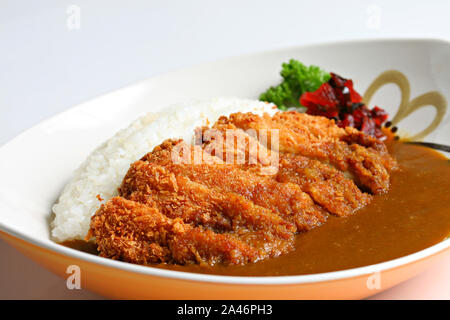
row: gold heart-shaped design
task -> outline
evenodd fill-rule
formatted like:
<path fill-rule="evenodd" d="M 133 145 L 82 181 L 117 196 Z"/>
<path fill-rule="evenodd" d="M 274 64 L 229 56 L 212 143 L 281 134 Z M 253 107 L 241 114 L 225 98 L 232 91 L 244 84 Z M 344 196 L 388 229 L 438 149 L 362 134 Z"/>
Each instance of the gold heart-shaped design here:
<path fill-rule="evenodd" d="M 400 105 L 396 114 L 391 121 L 393 125 L 397 125 L 402 120 L 415 111 L 426 106 L 433 106 L 436 110 L 436 114 L 432 122 L 425 129 L 408 138 L 412 140 L 420 140 L 435 130 L 442 121 L 447 109 L 447 102 L 444 96 L 439 91 L 430 91 L 419 96 L 410 101 L 410 85 L 406 76 L 402 73 L 396 70 L 388 70 L 379 75 L 369 86 L 364 94 L 363 99 L 366 105 L 369 105 L 370 101 L 377 90 L 389 83 L 393 83 L 397 85 L 401 92 L 401 100 Z"/>

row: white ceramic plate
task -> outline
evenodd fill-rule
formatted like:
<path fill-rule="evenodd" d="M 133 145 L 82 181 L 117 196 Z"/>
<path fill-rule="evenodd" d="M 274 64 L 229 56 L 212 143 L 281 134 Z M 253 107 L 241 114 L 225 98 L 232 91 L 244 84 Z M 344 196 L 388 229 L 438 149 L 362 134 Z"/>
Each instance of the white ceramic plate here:
<path fill-rule="evenodd" d="M 72 108 L 28 130 L 0 148 L 0 235 L 24 253 L 56 273 L 64 276 L 68 265 L 75 264 L 81 266 L 83 286 L 106 296 L 133 298 L 360 298 L 375 293 L 367 287 L 367 279 L 375 272 L 382 272 L 384 290 L 416 274 L 443 255 L 449 253 L 450 239 L 406 257 L 370 266 L 342 271 L 311 275 L 276 277 L 237 277 L 194 274 L 150 268 L 106 259 L 67 248 L 49 240 L 49 222 L 52 206 L 73 172 L 94 148 L 137 117 L 149 111 L 156 111 L 170 104 L 189 98 L 208 98 L 220 96 L 232 96 L 255 99 L 263 90 L 279 81 L 278 73 L 282 62 L 295 58 L 307 64 L 314 64 L 354 80 L 357 90 L 362 92 L 384 71 L 394 69 L 403 73 L 410 82 L 410 99 L 430 91 L 437 91 L 448 100 L 450 96 L 450 42 L 435 40 L 378 40 L 346 42 L 297 47 L 227 59 L 165 74 L 127 87 Z M 410 114 L 402 120 L 401 127 L 413 134 L 427 127 L 436 115 L 434 107 L 425 107 Z M 391 84 L 379 90 L 372 99 L 371 104 L 380 104 L 391 114 L 395 114 L 401 99 L 398 88 Z M 427 141 L 448 144 L 450 139 L 450 123 L 448 114 L 442 114 L 439 126 L 426 136 Z"/>

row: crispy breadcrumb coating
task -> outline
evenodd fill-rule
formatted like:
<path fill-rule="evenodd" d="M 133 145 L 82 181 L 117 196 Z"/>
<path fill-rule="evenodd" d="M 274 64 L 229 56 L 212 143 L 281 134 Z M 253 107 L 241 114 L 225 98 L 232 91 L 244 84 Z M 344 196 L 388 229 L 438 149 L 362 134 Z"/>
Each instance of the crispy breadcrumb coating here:
<path fill-rule="evenodd" d="M 292 111 L 293 112 L 278 112 L 272 117 L 267 114 L 261 116 L 251 113 L 238 113 L 232 114 L 228 117 L 222 117 L 218 120 L 217 125 L 232 125 L 244 130 L 252 129 L 257 131 L 275 129 L 279 129 L 279 152 L 297 154 L 321 161 L 334 166 L 341 171 L 349 172 L 359 186 L 369 189 L 374 194 L 386 193 L 389 189 L 389 171 L 396 167 L 396 163 L 388 154 L 384 145 L 380 142 L 376 143 L 364 134 L 354 134 L 354 130 L 338 128 L 332 120 L 322 117 L 318 117 Z M 365 143 L 367 147 L 359 143 Z"/>
<path fill-rule="evenodd" d="M 216 189 L 219 193 L 239 195 L 258 206 L 263 207 L 276 214 L 286 220 L 295 224 L 298 231 L 304 231 L 309 230 L 325 222 L 328 214 L 319 206 L 314 203 L 313 200 L 296 185 L 291 183 L 281 183 L 267 177 L 257 175 L 251 172 L 243 170 L 239 165 L 221 163 L 212 165 L 206 164 L 191 165 L 175 164 L 170 161 L 171 152 L 174 146 L 184 142 L 175 143 L 170 146 L 170 141 L 167 141 L 163 146 L 146 155 L 143 159 L 147 162 L 162 165 L 178 177 L 184 176 L 209 188 Z M 187 146 L 193 154 L 196 147 Z M 229 195 L 227 202 L 231 202 L 233 198 Z"/>
<path fill-rule="evenodd" d="M 202 227 L 194 227 L 185 223 L 180 218 L 170 219 L 156 209 L 121 197 L 115 197 L 102 206 L 92 218 L 91 227 L 89 236 L 95 237 L 101 256 L 141 264 L 148 264 L 165 262 L 182 264 L 191 263 L 203 263 L 211 265 L 217 263 L 226 262 L 232 264 L 241 264 L 257 261 L 264 258 L 264 254 L 260 253 L 259 250 L 228 234 L 218 234 Z"/>

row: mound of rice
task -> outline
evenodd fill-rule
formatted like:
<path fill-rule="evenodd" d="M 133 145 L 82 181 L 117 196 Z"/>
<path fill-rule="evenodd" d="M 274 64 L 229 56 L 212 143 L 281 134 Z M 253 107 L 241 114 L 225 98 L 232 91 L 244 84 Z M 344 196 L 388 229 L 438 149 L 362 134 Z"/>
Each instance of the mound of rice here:
<path fill-rule="evenodd" d="M 76 239 L 84 239 L 89 229 L 90 219 L 101 204 L 117 194 L 117 190 L 131 163 L 139 159 L 166 139 L 171 138 L 182 138 L 186 141 L 192 141 L 194 129 L 199 126 L 213 123 L 222 115 L 226 116 L 235 112 L 251 112 L 259 114 L 266 112 L 272 115 L 275 111 L 273 105 L 258 101 L 233 98 L 219 98 L 214 100 L 204 101 L 187 102 L 171 106 L 158 113 L 150 113 L 139 118 L 100 146 L 90 154 L 83 164 L 75 171 L 72 179 L 65 187 L 58 201 L 53 207 L 55 217 L 51 224 L 52 230 L 51 235 L 54 240 L 60 242 Z M 97 194 L 104 200 L 98 201 Z"/>

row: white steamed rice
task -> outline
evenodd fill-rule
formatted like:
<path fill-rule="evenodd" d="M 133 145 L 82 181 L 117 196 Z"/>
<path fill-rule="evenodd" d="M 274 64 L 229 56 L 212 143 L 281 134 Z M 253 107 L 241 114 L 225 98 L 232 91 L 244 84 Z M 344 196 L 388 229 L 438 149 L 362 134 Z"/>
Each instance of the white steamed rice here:
<path fill-rule="evenodd" d="M 83 164 L 75 171 L 72 179 L 65 187 L 58 201 L 53 207 L 55 217 L 51 224 L 52 230 L 51 235 L 54 240 L 60 242 L 75 239 L 84 239 L 89 229 L 90 219 L 101 204 L 96 196 L 100 195 L 104 202 L 117 194 L 117 190 L 131 163 L 139 159 L 167 138 L 182 138 L 186 141 L 192 142 L 194 129 L 199 126 L 206 125 L 208 120 L 212 125 L 220 116 L 236 112 L 253 112 L 259 114 L 266 112 L 271 114 L 275 112 L 273 105 L 258 101 L 233 98 L 218 98 L 213 100 L 183 103 L 171 106 L 158 113 L 150 113 L 139 118 L 100 146 L 90 154 Z"/>

